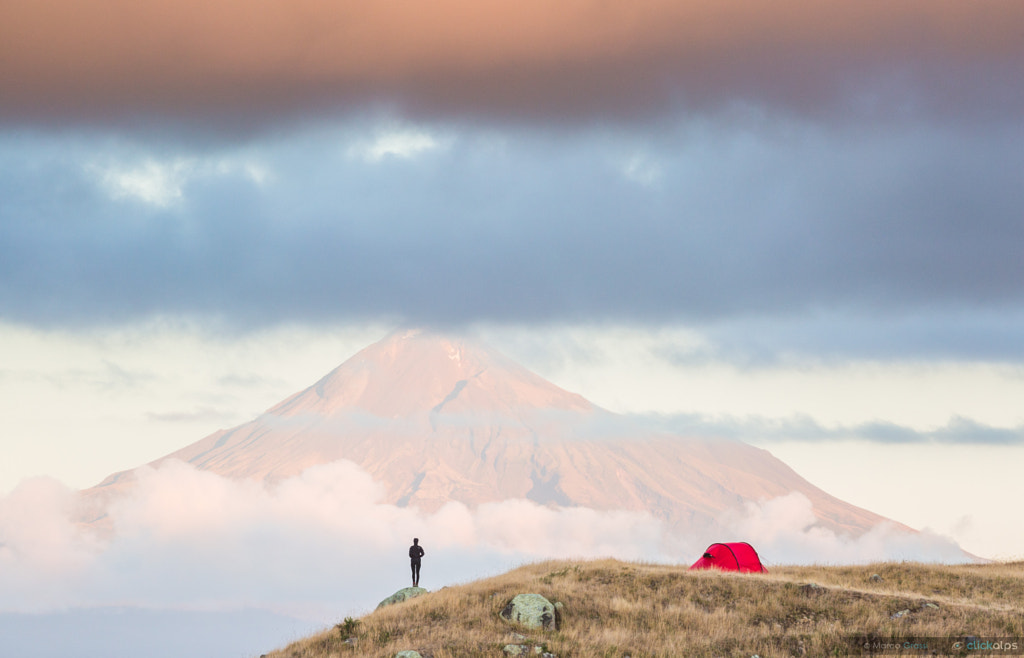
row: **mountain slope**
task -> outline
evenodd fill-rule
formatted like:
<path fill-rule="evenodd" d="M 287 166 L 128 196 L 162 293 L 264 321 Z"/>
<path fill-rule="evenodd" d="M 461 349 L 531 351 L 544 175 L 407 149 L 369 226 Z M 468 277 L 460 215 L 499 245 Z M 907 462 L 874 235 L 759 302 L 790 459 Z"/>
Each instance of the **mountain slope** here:
<path fill-rule="evenodd" d="M 767 452 L 735 440 L 672 436 L 647 430 L 558 387 L 500 355 L 465 340 L 422 331 L 399 331 L 353 356 L 314 385 L 286 399 L 249 423 L 213 434 L 164 458 L 179 459 L 222 476 L 273 481 L 293 476 L 314 465 L 344 459 L 355 462 L 385 486 L 386 502 L 434 510 L 452 499 L 471 505 L 522 497 L 539 503 L 600 509 L 645 510 L 679 528 L 712 523 L 716 517 L 745 503 L 799 492 L 810 500 L 821 525 L 844 534 L 859 534 L 886 519 L 838 500 L 812 485 Z M 100 484 L 99 491 L 119 486 L 126 474 L 117 474 Z"/>

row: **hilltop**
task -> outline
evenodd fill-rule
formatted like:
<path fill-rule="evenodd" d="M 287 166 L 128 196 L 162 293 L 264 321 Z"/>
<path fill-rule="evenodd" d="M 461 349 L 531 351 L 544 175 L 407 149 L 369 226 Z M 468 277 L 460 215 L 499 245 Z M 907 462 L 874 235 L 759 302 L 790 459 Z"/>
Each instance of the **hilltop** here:
<path fill-rule="evenodd" d="M 767 574 L 746 575 L 717 572 L 689 572 L 684 565 L 658 565 L 602 560 L 585 562 L 551 561 L 528 565 L 496 577 L 450 587 L 372 613 L 269 653 L 266 658 L 337 658 L 341 656 L 391 658 L 401 650 L 416 649 L 425 657 L 504 656 L 503 647 L 511 643 L 539 646 L 559 658 L 578 656 L 676 658 L 830 656 L 866 655 L 850 637 L 862 634 L 884 637 L 952 638 L 962 636 L 1024 638 L 1024 562 L 962 565 L 895 563 L 834 567 L 776 567 Z M 516 593 L 535 592 L 564 605 L 559 631 L 529 631 L 511 626 L 498 615 Z M 952 640 L 934 655 L 966 655 L 966 651 L 945 653 Z"/>

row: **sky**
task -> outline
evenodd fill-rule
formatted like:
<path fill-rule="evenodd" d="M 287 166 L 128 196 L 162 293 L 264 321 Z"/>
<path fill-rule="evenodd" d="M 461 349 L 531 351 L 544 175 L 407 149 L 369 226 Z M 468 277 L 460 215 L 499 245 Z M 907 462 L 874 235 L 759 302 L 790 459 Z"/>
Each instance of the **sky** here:
<path fill-rule="evenodd" d="M 1024 8 L 1017 0 L 716 1 L 639 0 L 619 6 L 596 0 L 292 1 L 11 0 L 0 5 L 0 490 L 8 547 L 29 499 L 63 514 L 67 494 L 259 414 L 398 326 L 425 325 L 472 333 L 540 374 L 612 411 L 642 416 L 683 432 L 736 437 L 768 449 L 828 492 L 991 558 L 1024 557 L 1024 531 L 1013 522 L 1024 456 Z M 147 601 L 85 587 L 55 590 L 36 605 L 181 604 L 173 597 Z M 93 574 L 132 552 L 92 554 L 74 541 L 57 550 L 60 565 L 84 551 Z M 537 554 L 496 540 L 487 545 L 510 560 Z M 782 519 L 803 518 L 800 500 L 770 508 Z"/>

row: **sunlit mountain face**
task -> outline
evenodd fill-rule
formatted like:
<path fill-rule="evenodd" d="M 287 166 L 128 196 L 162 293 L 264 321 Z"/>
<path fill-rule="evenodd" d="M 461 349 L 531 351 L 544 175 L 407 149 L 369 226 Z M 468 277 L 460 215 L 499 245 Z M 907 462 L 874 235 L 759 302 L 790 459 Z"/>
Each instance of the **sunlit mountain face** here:
<path fill-rule="evenodd" d="M 768 452 L 736 440 L 670 435 L 597 407 L 580 396 L 564 390 L 497 353 L 465 339 L 422 330 L 399 330 L 352 357 L 309 388 L 292 396 L 248 423 L 212 434 L 156 462 L 174 459 L 225 477 L 275 482 L 297 475 L 312 466 L 343 460 L 353 461 L 383 486 L 385 503 L 433 512 L 451 500 L 473 506 L 512 499 L 525 499 L 548 506 L 649 512 L 679 532 L 713 525 L 717 516 L 751 502 L 763 501 L 798 492 L 810 500 L 818 524 L 838 534 L 859 535 L 886 519 L 837 499 L 807 482 Z M 117 473 L 86 494 L 101 501 L 132 485 L 131 473 Z"/>

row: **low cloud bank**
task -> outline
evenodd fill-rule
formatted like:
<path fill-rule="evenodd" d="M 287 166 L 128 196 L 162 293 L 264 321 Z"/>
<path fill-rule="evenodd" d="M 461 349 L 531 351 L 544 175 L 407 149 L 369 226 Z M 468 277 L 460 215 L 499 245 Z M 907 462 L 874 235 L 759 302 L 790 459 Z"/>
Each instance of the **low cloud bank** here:
<path fill-rule="evenodd" d="M 968 557 L 953 540 L 930 532 L 910 533 L 900 529 L 893 524 L 881 523 L 857 538 L 839 535 L 817 525 L 810 500 L 796 491 L 784 496 L 761 502 L 748 502 L 742 508 L 723 515 L 723 526 L 733 531 L 738 538 L 747 538 L 758 549 L 764 561 L 782 564 L 804 564 L 813 563 L 836 564 L 864 563 L 883 560 L 907 560 L 931 562 L 966 562 Z"/>
<path fill-rule="evenodd" d="M 709 542 L 730 539 L 751 541 L 767 563 L 845 563 L 889 559 L 961 561 L 966 557 L 951 540 L 928 534 L 911 534 L 883 525 L 858 538 L 840 537 L 815 525 L 809 500 L 798 494 L 747 505 L 723 517 L 721 525 L 676 536 L 650 514 L 580 508 L 550 509 L 521 499 L 485 504 L 473 509 L 453 501 L 433 513 L 381 503 L 383 490 L 365 471 L 347 461 L 312 467 L 299 476 L 273 484 L 231 480 L 171 460 L 158 468 L 139 468 L 137 487 L 107 507 L 115 532 L 106 536 L 74 521 L 81 501 L 77 493 L 50 479 L 27 480 L 0 501 L 0 610 L 12 612 L 55 610 L 70 607 L 119 606 L 205 610 L 258 608 L 326 621 L 367 611 L 390 593 L 410 583 L 405 548 L 417 536 L 426 548 L 422 584 L 430 589 L 500 573 L 521 563 L 546 558 L 590 558 L 603 556 L 670 563 L 691 563 Z"/>
<path fill-rule="evenodd" d="M 658 429 L 686 435 L 718 436 L 758 442 L 789 441 L 820 442 L 842 440 L 863 440 L 884 444 L 956 444 L 1005 446 L 1024 445 L 1024 425 L 1013 427 L 998 427 L 960 416 L 952 416 L 944 426 L 928 430 L 920 430 L 896 423 L 879 421 L 837 426 L 826 426 L 809 416 L 801 415 L 784 418 L 713 416 L 705 414 L 646 415 L 634 414 L 617 420 L 623 424 L 640 423 Z"/>

